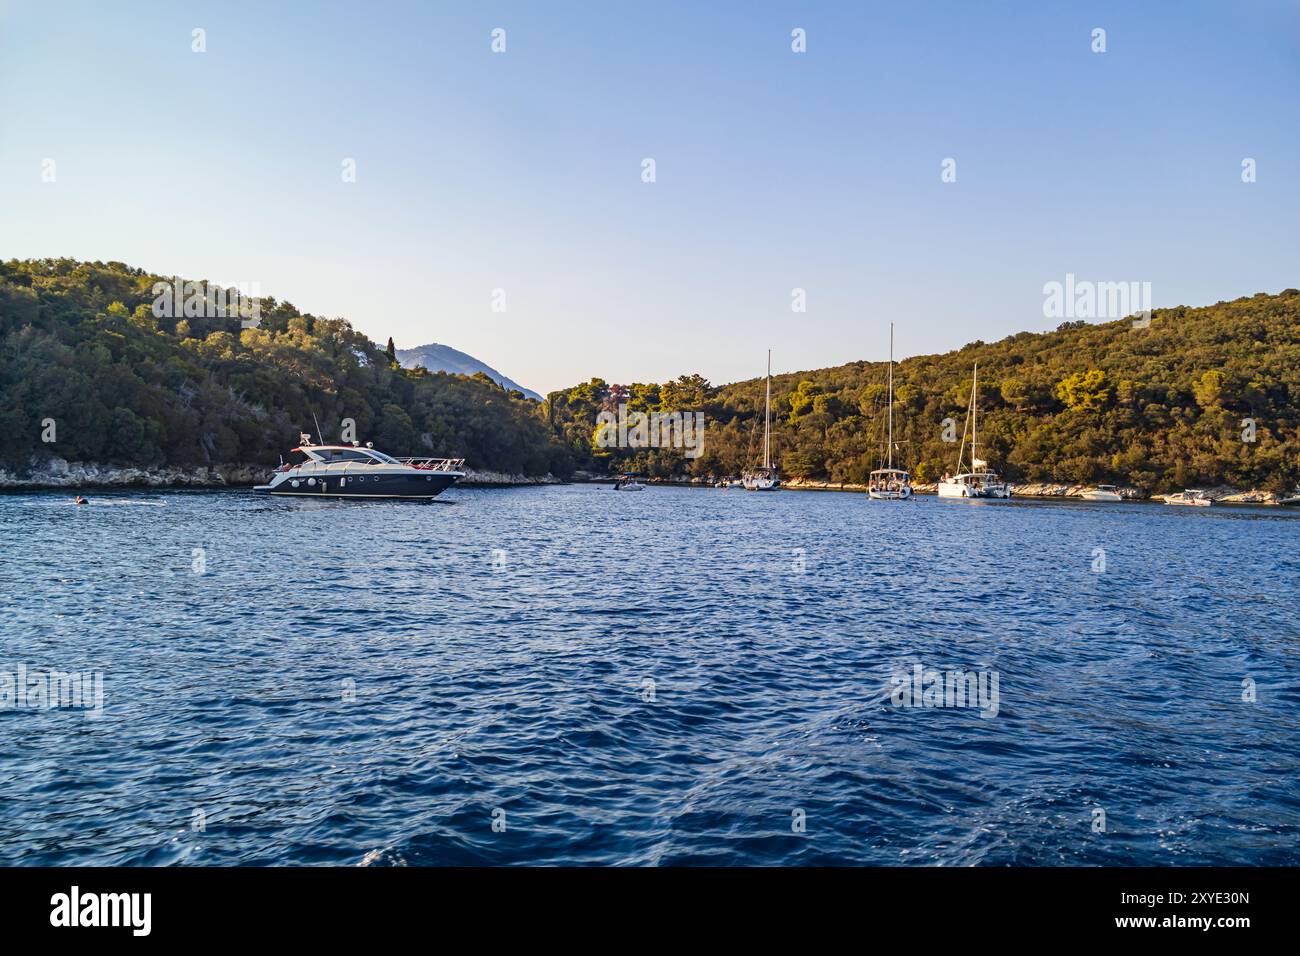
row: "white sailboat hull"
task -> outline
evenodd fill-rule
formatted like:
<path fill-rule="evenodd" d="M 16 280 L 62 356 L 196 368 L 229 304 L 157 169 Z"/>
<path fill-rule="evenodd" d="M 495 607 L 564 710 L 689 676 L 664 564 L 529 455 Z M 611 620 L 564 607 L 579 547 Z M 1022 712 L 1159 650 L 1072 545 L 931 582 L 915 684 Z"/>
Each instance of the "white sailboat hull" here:
<path fill-rule="evenodd" d="M 870 499 L 879 500 L 906 500 L 911 498 L 913 494 L 912 488 L 909 486 L 899 490 L 869 490 L 868 494 Z"/>
<path fill-rule="evenodd" d="M 938 497 L 961 498 L 1009 499 L 1011 494 L 1009 486 L 994 476 L 968 475 L 959 475 L 952 479 L 940 481 L 937 487 Z"/>
<path fill-rule="evenodd" d="M 891 467 L 871 472 L 868 477 L 868 495 L 870 499 L 879 500 L 907 500 L 913 495 L 913 491 L 908 473 L 900 469 L 895 469 Z"/>

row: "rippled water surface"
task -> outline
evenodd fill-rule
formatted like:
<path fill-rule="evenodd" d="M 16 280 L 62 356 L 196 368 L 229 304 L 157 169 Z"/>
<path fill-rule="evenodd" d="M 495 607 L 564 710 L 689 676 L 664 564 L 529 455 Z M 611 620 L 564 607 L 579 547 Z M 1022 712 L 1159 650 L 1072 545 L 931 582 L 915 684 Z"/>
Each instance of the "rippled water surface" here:
<path fill-rule="evenodd" d="M 869 502 L 862 495 L 653 487 L 631 495 L 592 485 L 499 490 L 454 489 L 432 504 L 265 500 L 250 492 L 102 494 L 78 509 L 65 493 L 0 496 L 0 584 L 5 614 L 0 669 L 103 671 L 105 711 L 0 709 L 0 853 L 7 864 L 1298 864 L 1300 848 L 1300 516 L 1261 508 L 955 501 Z M 894 707 L 890 677 L 915 665 L 997 672 L 999 710 Z"/>

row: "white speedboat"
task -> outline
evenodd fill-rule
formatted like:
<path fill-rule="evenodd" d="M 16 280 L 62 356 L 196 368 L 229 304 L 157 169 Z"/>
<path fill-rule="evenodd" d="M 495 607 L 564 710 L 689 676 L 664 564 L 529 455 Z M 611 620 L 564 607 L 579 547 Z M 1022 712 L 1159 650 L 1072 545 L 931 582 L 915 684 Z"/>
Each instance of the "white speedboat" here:
<path fill-rule="evenodd" d="M 1201 490 L 1189 489 L 1182 492 L 1164 495 L 1164 503 L 1171 505 L 1179 505 L 1201 507 L 1211 506 L 1214 502 Z"/>
<path fill-rule="evenodd" d="M 763 463 L 762 467 L 744 472 L 741 481 L 743 487 L 747 490 L 777 490 L 780 485 L 779 470 L 772 464 L 770 448 L 770 439 L 771 351 L 769 350 L 766 388 L 765 411 L 764 446 Z"/>
<path fill-rule="evenodd" d="M 301 455 L 300 459 L 281 464 L 266 484 L 254 486 L 256 492 L 279 496 L 358 498 L 432 499 L 464 476 L 462 459 L 409 458 L 397 459 L 355 442 L 350 445 L 312 444 L 310 436 L 304 433 L 299 447 L 293 448 L 290 455 Z"/>
<path fill-rule="evenodd" d="M 629 475 L 622 475 L 616 481 L 613 487 L 614 491 L 635 491 L 644 490 L 645 485 L 637 480 L 635 476 Z"/>
<path fill-rule="evenodd" d="M 1080 494 L 1081 498 L 1092 501 L 1119 502 L 1124 500 L 1116 485 L 1102 484 L 1085 491 Z"/>
<path fill-rule="evenodd" d="M 912 497 L 913 491 L 911 487 L 909 474 L 905 470 L 893 468 L 892 454 L 894 446 L 893 433 L 893 416 L 892 412 L 893 398 L 892 373 L 893 323 L 890 324 L 890 344 L 888 382 L 888 429 L 885 467 L 872 471 L 869 476 L 868 489 L 869 498 L 875 500 L 906 500 Z"/>
<path fill-rule="evenodd" d="M 970 438 L 970 469 L 965 469 L 965 431 L 963 437 L 956 474 L 952 476 L 945 475 L 937 486 L 938 497 L 1006 499 L 1011 497 L 1010 487 L 995 471 L 988 468 L 988 463 L 976 456 L 977 398 L 977 383 L 978 367 L 976 362 L 973 373 L 972 390 L 966 425 Z"/>

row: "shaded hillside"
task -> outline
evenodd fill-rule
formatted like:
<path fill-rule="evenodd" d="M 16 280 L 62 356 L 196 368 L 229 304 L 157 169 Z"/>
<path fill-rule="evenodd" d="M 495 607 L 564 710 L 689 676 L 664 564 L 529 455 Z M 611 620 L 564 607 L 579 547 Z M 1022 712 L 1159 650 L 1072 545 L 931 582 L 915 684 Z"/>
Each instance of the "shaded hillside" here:
<path fill-rule="evenodd" d="M 262 298 L 260 327 L 243 329 L 238 318 L 156 317 L 154 283 L 171 281 L 122 264 L 62 259 L 0 262 L 0 430 L 5 436 L 0 462 L 23 468 L 33 457 L 141 465 L 273 465 L 318 418 L 325 439 L 338 439 L 345 419 L 355 420 L 356 437 L 392 454 L 465 457 L 471 467 L 534 475 L 567 472 L 569 456 L 551 440 L 535 404 L 510 395 L 485 375 L 469 377 L 402 369 L 346 321 L 302 314 L 289 303 Z M 56 441 L 43 442 L 52 419 Z"/>
<path fill-rule="evenodd" d="M 933 480 L 956 465 L 957 445 L 943 441 L 944 419 L 953 418 L 960 439 L 970 391 L 972 363 L 980 363 L 980 439 L 984 457 L 1015 481 L 1126 482 L 1150 492 L 1190 486 L 1223 484 L 1279 491 L 1296 486 L 1300 472 L 1300 293 L 1290 288 L 1277 295 L 1262 294 L 1205 307 L 1156 310 L 1148 327 L 1138 329 L 1130 319 L 1102 324 L 1068 323 L 1052 333 L 1020 333 L 994 343 L 976 342 L 952 353 L 907 358 L 895 367 L 897 456 L 921 481 Z M 880 461 L 885 414 L 885 363 L 858 362 L 834 368 L 774 376 L 773 399 L 776 454 L 786 475 L 859 482 Z M 555 431 L 572 449 L 611 469 L 638 469 L 661 475 L 675 469 L 697 474 L 736 474 L 760 455 L 763 379 L 717 387 L 686 377 L 669 385 L 631 385 L 625 391 L 633 409 L 704 409 L 708 422 L 705 454 L 692 462 L 677 452 L 593 453 L 591 438 L 598 410 L 617 403 L 607 384 L 597 379 L 553 396 Z M 1243 441 L 1243 419 L 1254 419 L 1254 442 Z M 909 330 L 900 323 L 897 342 L 905 349 Z M 882 342 L 888 319 L 880 318 Z"/>

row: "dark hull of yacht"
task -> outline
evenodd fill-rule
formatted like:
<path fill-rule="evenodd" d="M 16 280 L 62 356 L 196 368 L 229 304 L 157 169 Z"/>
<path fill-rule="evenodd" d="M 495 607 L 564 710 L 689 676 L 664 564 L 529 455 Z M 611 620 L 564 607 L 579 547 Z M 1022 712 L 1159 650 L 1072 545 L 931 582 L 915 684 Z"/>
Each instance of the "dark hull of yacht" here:
<path fill-rule="evenodd" d="M 414 474 L 332 475 L 291 478 L 254 488 L 257 492 L 277 496 L 319 497 L 371 499 L 378 498 L 413 499 L 432 499 L 452 485 L 461 475 L 439 472 L 421 472 Z"/>

